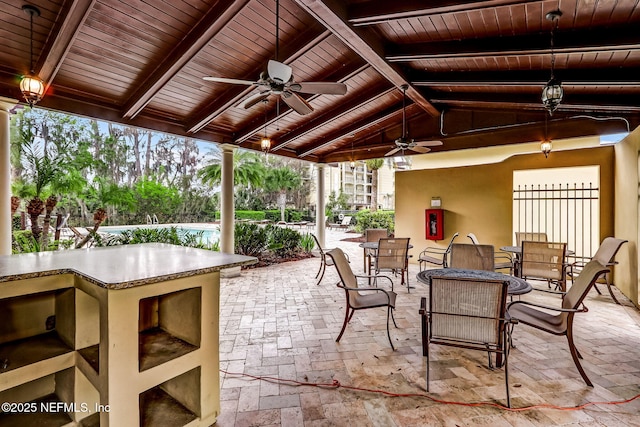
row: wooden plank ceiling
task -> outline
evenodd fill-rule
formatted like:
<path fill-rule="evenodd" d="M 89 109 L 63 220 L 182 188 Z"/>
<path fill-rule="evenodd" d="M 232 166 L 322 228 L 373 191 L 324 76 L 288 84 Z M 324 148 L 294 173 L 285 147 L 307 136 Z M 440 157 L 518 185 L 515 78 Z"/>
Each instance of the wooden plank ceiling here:
<path fill-rule="evenodd" d="M 32 0 L 42 13 L 34 19 L 34 69 L 48 84 L 46 95 L 37 106 L 257 150 L 265 130 L 272 140 L 272 153 L 315 162 L 330 162 L 381 157 L 395 147 L 394 140 L 402 135 L 403 85 L 408 85 L 406 103 L 407 133 L 413 139 L 443 141 L 432 152 L 542 140 L 546 136 L 553 139 L 620 132 L 637 127 L 640 122 L 640 10 L 637 0 L 598 1 L 594 0 L 523 1 L 507 0 L 428 1 L 349 0 L 279 0 L 279 38 L 276 44 L 276 0 L 52 0 Z M 291 66 L 295 82 L 342 82 L 348 87 L 345 95 L 300 94 L 314 110 L 306 115 L 297 114 L 275 94 L 245 110 L 243 101 L 259 90 L 254 86 L 204 81 L 204 75 L 256 81 L 272 58 Z M 30 68 L 29 17 L 17 0 L 0 0 L 0 96 L 19 99 L 18 81 Z M 552 25 L 544 16 L 555 8 L 563 11 L 554 34 L 555 75 L 562 81 L 565 96 L 558 110 L 550 118 L 541 104 L 541 91 L 550 76 Z"/>

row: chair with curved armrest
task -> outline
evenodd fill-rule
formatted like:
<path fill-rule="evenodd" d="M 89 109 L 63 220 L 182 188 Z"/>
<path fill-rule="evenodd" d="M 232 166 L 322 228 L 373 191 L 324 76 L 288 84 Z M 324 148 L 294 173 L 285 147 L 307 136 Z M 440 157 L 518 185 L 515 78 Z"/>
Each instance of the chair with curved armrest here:
<path fill-rule="evenodd" d="M 611 281 L 611 267 L 618 263 L 614 259 L 619 250 L 623 244 L 629 241 L 612 237 L 606 237 L 602 242 L 592 259 L 598 260 L 602 264 L 609 267 L 609 271 L 599 278 L 596 283 L 600 283 L 605 284 L 612 298 L 616 304 L 620 304 L 612 290 L 613 283 Z M 576 262 L 571 265 L 570 277 L 571 277 L 573 281 L 573 277 L 581 272 L 584 267 L 584 262 Z M 595 283 L 594 284 L 594 289 L 600 294 L 602 294 Z"/>
<path fill-rule="evenodd" d="M 509 270 L 509 274 L 513 274 L 513 260 L 512 256 L 508 253 L 503 251 L 494 251 L 494 271 L 503 270 Z M 472 242 L 475 246 L 480 244 L 477 238 L 474 233 L 468 233 L 467 236 Z"/>
<path fill-rule="evenodd" d="M 356 310 L 383 307 L 387 307 L 387 335 L 392 349 L 395 350 L 391 338 L 389 328 L 389 317 L 391 317 L 395 326 L 397 327 L 392 313 L 395 308 L 396 296 L 395 292 L 376 287 L 358 287 L 358 278 L 368 278 L 371 276 L 357 276 L 353 273 L 346 257 L 341 249 L 336 248 L 326 253 L 331 258 L 340 278 L 337 286 L 345 290 L 346 300 L 346 308 L 344 321 L 341 331 L 335 342 L 339 342 L 347 326 Z M 391 279 L 386 276 L 377 276 L 378 278 L 385 277 L 392 283 Z"/>
<path fill-rule="evenodd" d="M 504 360 L 496 364 L 505 368 L 505 380 L 507 403 L 510 408 L 510 400 L 508 376 L 508 357 L 511 339 L 509 335 L 513 321 L 506 316 L 508 282 L 503 281 L 463 278 L 432 277 L 429 292 L 429 303 L 427 308 L 426 298 L 422 297 L 420 312 L 421 318 L 423 355 L 427 359 L 426 376 L 426 387 L 429 392 L 429 365 L 430 359 L 429 344 L 436 344 L 489 352 L 489 368 L 493 368 L 491 354 L 495 353 Z"/>
<path fill-rule="evenodd" d="M 448 257 L 450 253 L 452 244 L 459 234 L 457 231 L 452 237 L 446 249 L 437 247 L 428 247 L 423 250 L 420 254 L 418 258 L 420 271 L 424 271 L 423 265 L 432 264 L 443 267 L 444 268 L 448 267 Z"/>
<path fill-rule="evenodd" d="M 608 268 L 595 259 L 587 263 L 569 291 L 563 294 L 561 307 L 546 306 L 522 300 L 511 302 L 507 309 L 510 316 L 521 323 L 555 335 L 566 336 L 568 341 L 570 352 L 574 362 L 580 374 L 587 385 L 593 386 L 578 360 L 582 357 L 575 346 L 573 338 L 573 320 L 576 313 L 589 311 L 583 301 L 590 289 L 601 275 L 607 272 Z"/>
<path fill-rule="evenodd" d="M 318 239 L 314 234 L 310 233 L 314 240 L 317 248 L 318 248 L 320 260 L 320 264 L 319 269 L 315 277 L 317 280 L 316 285 L 319 285 L 323 277 L 326 270 L 326 265 L 333 265 L 333 262 L 331 258 L 327 258 L 327 252 L 332 249 L 323 248 L 320 244 Z M 347 254 L 344 255 L 349 263 L 349 258 Z"/>

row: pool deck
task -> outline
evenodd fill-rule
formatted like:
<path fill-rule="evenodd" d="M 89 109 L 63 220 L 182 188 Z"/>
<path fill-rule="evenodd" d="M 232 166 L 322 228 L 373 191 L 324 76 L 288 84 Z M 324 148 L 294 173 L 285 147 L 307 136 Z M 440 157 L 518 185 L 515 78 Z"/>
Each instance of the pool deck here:
<path fill-rule="evenodd" d="M 344 318 L 345 294 L 335 286 L 338 279 L 334 267 L 329 267 L 323 281 L 316 287 L 314 277 L 319 265 L 317 258 L 246 270 L 239 277 L 221 279 L 220 336 L 221 369 L 221 386 L 222 411 L 217 426 L 518 426 L 639 426 L 640 400 L 618 405 L 600 404 L 577 410 L 542 408 L 518 412 L 487 406 L 466 406 L 472 402 L 505 403 L 504 370 L 488 370 L 486 353 L 433 345 L 431 393 L 425 391 L 425 361 L 421 354 L 419 310 L 419 298 L 428 294 L 423 285 L 416 282 L 417 265 L 410 265 L 410 280 L 415 287 L 410 294 L 396 282 L 397 306 L 395 313 L 398 328 L 390 327 L 396 351 L 391 351 L 385 329 L 385 310 L 364 310 L 355 314 L 340 343 L 335 342 Z M 573 363 L 565 337 L 555 337 L 524 325 L 515 327 L 514 338 L 516 347 L 510 354 L 509 365 L 512 405 L 517 408 L 541 404 L 571 407 L 589 402 L 620 401 L 640 394 L 640 312 L 615 288 L 622 305 L 614 304 L 606 291 L 600 296 L 593 290 L 585 300 L 590 312 L 577 314 L 575 322 L 576 344 L 584 358 L 583 365 L 595 387 L 586 387 Z M 420 394 L 460 404 L 448 405 L 435 402 L 426 397 L 393 397 L 377 393 L 340 388 L 289 385 L 232 374 L 247 374 L 313 383 L 331 384 L 336 381 L 345 386 L 385 390 L 392 393 Z M 354 272 L 361 275 L 363 266 L 362 249 L 355 243 L 341 240 L 358 235 L 340 230 L 326 230 L 327 247 L 339 247 L 349 254 Z M 557 305 L 559 297 L 533 291 L 521 299 Z"/>

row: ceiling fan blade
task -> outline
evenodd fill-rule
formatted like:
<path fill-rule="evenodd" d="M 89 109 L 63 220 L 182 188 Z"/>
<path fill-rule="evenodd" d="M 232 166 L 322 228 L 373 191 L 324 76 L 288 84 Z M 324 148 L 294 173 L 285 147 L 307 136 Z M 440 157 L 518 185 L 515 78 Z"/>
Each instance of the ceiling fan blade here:
<path fill-rule="evenodd" d="M 228 78 L 216 77 L 206 76 L 202 78 L 207 81 L 210 81 L 222 83 L 238 84 L 245 85 L 253 85 L 257 84 L 257 83 L 253 81 L 236 79 Z"/>
<path fill-rule="evenodd" d="M 388 152 L 383 156 L 387 157 L 385 156 L 390 156 L 401 150 L 401 148 L 397 147 L 399 148 L 395 148 Z"/>
<path fill-rule="evenodd" d="M 431 151 L 431 149 L 426 147 L 419 146 L 415 146 L 408 149 L 418 153 L 427 153 Z"/>
<path fill-rule="evenodd" d="M 319 94 L 342 95 L 346 94 L 347 90 L 347 86 L 343 83 L 323 82 L 300 82 L 298 83 L 294 83 L 289 86 L 290 90 L 303 93 L 310 94 Z"/>
<path fill-rule="evenodd" d="M 426 147 L 440 146 L 443 145 L 443 142 L 438 140 L 424 140 L 420 141 L 414 141 L 415 146 Z"/>
<path fill-rule="evenodd" d="M 245 102 L 244 104 L 244 108 L 247 109 L 264 100 L 270 95 L 270 91 L 266 90 L 268 91 L 262 91 L 250 96 Z"/>
<path fill-rule="evenodd" d="M 292 76 L 292 69 L 287 65 L 283 63 L 273 60 L 269 60 L 267 69 L 269 77 L 273 80 L 280 83 L 285 83 L 289 82 Z"/>
<path fill-rule="evenodd" d="M 287 91 L 283 91 L 282 96 L 283 101 L 291 108 L 299 114 L 304 115 L 311 113 L 313 109 L 309 103 L 304 99 L 295 93 Z"/>

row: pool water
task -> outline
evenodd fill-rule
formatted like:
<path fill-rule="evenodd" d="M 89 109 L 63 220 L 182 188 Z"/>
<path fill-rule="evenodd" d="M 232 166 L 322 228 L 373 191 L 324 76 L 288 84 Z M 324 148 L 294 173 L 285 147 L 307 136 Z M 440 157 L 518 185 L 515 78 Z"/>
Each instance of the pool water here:
<path fill-rule="evenodd" d="M 102 232 L 116 234 L 120 234 L 126 230 L 143 229 L 168 229 L 175 226 L 179 231 L 183 230 L 188 234 L 195 235 L 202 232 L 201 238 L 203 244 L 210 245 L 220 241 L 220 231 L 218 225 L 206 224 L 154 224 L 150 225 L 146 224 L 141 224 L 142 225 L 108 226 L 100 227 L 98 231 Z"/>

